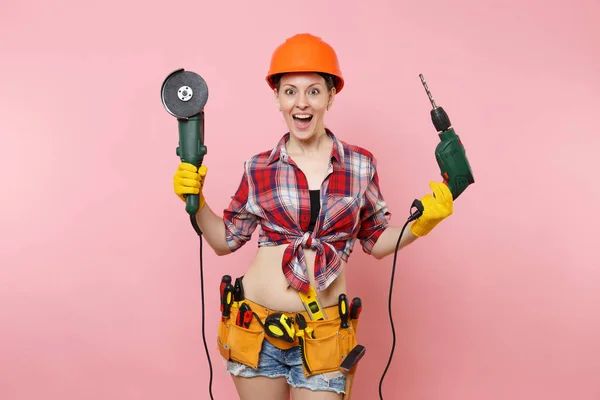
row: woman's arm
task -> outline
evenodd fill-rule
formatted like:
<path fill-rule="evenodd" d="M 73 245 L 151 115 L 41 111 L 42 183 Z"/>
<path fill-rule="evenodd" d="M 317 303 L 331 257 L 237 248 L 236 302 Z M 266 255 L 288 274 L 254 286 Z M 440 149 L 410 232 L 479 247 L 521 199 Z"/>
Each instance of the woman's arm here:
<path fill-rule="evenodd" d="M 396 248 L 397 242 L 402 230 L 402 227 L 390 226 L 382 233 L 373 247 L 371 253 L 376 259 L 382 259 L 387 256 L 394 253 Z M 418 239 L 412 232 L 408 224 L 405 229 L 399 246 L 399 250 Z"/>
<path fill-rule="evenodd" d="M 215 253 L 220 256 L 232 253 L 249 240 L 257 222 L 256 218 L 245 210 L 248 193 L 245 173 L 238 189 L 229 206 L 224 212 L 224 216 L 219 216 L 212 211 L 206 202 L 203 193 L 203 187 L 208 168 L 204 164 L 197 170 L 195 166 L 185 163 L 180 163 L 174 178 L 174 189 L 177 196 L 185 203 L 187 194 L 199 194 L 199 210 L 195 216 L 197 224 L 206 240 Z"/>
<path fill-rule="evenodd" d="M 202 232 L 205 239 L 217 255 L 221 256 L 229 254 L 232 252 L 228 245 L 226 238 L 225 224 L 222 217 L 220 217 L 214 213 L 206 202 L 200 211 L 196 215 L 196 220 L 199 227 Z"/>

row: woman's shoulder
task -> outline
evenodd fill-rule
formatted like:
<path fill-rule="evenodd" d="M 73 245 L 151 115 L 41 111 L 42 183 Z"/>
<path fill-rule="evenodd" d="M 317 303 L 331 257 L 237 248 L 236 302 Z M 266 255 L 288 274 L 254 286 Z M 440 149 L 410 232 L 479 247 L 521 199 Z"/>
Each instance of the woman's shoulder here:
<path fill-rule="evenodd" d="M 357 145 L 356 143 L 351 143 L 347 141 L 336 136 L 331 130 L 327 128 L 326 130 L 330 136 L 334 140 L 334 144 L 338 147 L 338 151 L 343 153 L 344 157 L 368 159 L 366 160 L 370 161 L 376 160 L 374 154 L 364 146 Z"/>
<path fill-rule="evenodd" d="M 287 135 L 282 136 L 278 142 L 275 146 L 270 148 L 251 155 L 245 160 L 246 168 L 250 169 L 263 168 L 271 167 L 281 156 L 281 152 L 285 142 L 286 138 L 289 134 L 285 134 Z"/>
<path fill-rule="evenodd" d="M 251 155 L 246 159 L 246 163 L 247 167 L 252 168 L 256 168 L 267 167 L 271 162 L 273 158 L 273 150 L 266 150 Z"/>
<path fill-rule="evenodd" d="M 244 168 L 246 173 L 252 175 L 258 172 L 264 171 L 264 170 L 276 168 L 276 163 L 274 163 L 274 156 L 272 150 L 266 150 L 251 155 L 244 160 Z"/>
<path fill-rule="evenodd" d="M 358 159 L 363 162 L 366 162 L 370 164 L 376 164 L 376 158 L 373 152 L 366 148 L 366 147 L 340 140 L 344 150 L 344 156 L 349 158 L 350 161 Z"/>

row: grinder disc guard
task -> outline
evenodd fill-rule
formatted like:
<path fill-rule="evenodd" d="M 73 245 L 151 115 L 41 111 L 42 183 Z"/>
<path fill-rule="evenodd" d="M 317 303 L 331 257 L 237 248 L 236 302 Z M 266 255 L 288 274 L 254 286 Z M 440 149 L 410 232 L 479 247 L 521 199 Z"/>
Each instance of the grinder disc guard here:
<path fill-rule="evenodd" d="M 188 118 L 198 114 L 203 111 L 208 99 L 208 88 L 204 79 L 199 75 L 193 72 L 182 69 L 178 69 L 170 74 L 163 83 L 161 90 L 161 97 L 164 108 L 172 115 L 178 118 Z"/>

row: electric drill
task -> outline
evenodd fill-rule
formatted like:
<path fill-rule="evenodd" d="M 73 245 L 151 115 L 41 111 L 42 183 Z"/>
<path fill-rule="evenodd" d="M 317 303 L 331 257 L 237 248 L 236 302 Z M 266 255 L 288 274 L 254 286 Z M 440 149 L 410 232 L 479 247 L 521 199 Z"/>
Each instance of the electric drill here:
<path fill-rule="evenodd" d="M 459 196 L 469 185 L 475 183 L 470 164 L 467 158 L 465 149 L 459 137 L 451 126 L 451 123 L 447 114 L 443 108 L 437 106 L 429 90 L 422 73 L 420 77 L 433 108 L 430 113 L 432 121 L 441 141 L 436 147 L 435 151 L 435 155 L 444 183 L 447 184 L 453 196 L 453 200 L 456 200 Z"/>
<path fill-rule="evenodd" d="M 444 182 L 452 194 L 454 201 L 469 185 L 474 183 L 474 179 L 464 146 L 452 127 L 448 116 L 442 107 L 437 106 L 429 90 L 422 73 L 420 77 L 433 108 L 430 113 L 432 121 L 438 133 L 440 140 L 435 150 L 435 156 Z M 385 369 L 381 377 L 379 385 L 379 399 L 383 400 L 382 387 L 383 381 L 390 365 L 394 353 L 395 343 L 395 330 L 391 310 L 394 277 L 396 266 L 396 257 L 404 231 L 409 222 L 416 220 L 421 216 L 424 210 L 421 200 L 415 199 L 411 208 L 411 214 L 402 228 L 397 240 L 390 283 L 388 310 L 393 339 L 392 349 Z M 413 212 L 413 208 L 418 209 Z"/>

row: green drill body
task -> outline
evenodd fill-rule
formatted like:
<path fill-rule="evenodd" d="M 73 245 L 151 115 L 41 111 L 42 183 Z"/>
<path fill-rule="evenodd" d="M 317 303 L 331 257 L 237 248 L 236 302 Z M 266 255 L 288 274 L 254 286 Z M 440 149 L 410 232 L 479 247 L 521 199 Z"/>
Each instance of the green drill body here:
<path fill-rule="evenodd" d="M 448 126 L 444 129 L 438 129 L 440 141 L 436 147 L 435 151 L 435 155 L 442 177 L 453 195 L 454 201 L 470 184 L 475 183 L 470 164 L 467 158 L 465 149 L 459 137 L 453 128 Z M 437 127 L 435 120 L 434 114 L 446 114 L 440 106 L 439 107 L 432 111 L 432 119 Z M 448 120 L 447 116 L 443 119 Z"/>

